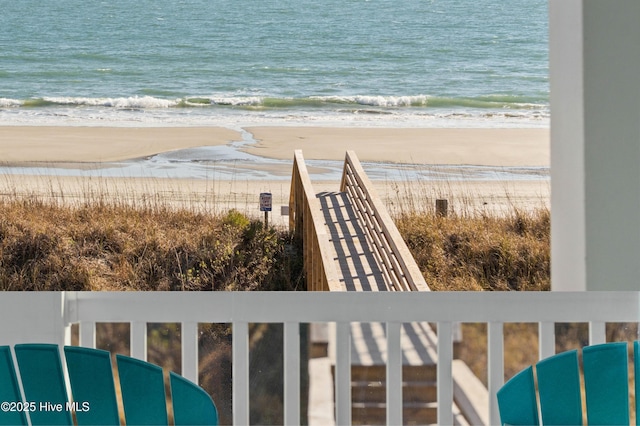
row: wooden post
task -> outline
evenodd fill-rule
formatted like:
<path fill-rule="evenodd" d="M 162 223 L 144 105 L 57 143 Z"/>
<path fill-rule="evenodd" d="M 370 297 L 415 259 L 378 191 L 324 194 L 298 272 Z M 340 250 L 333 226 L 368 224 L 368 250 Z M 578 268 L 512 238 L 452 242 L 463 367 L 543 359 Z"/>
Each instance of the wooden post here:
<path fill-rule="evenodd" d="M 436 199 L 436 215 L 439 217 L 447 217 L 448 211 L 448 200 L 444 199 Z"/>
<path fill-rule="evenodd" d="M 268 226 L 268 211 L 265 211 L 264 214 L 264 222 L 265 230 Z"/>

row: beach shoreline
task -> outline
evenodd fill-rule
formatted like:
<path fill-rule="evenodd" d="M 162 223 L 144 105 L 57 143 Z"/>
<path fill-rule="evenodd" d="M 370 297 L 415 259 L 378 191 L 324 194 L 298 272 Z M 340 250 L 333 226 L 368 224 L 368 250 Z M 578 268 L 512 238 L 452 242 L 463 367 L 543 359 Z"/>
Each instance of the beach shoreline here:
<path fill-rule="evenodd" d="M 92 127 L 0 126 L 0 156 L 2 160 L 0 190 L 4 197 L 31 196 L 76 202 L 87 200 L 87 195 L 122 199 L 140 203 L 160 201 L 183 207 L 202 208 L 218 212 L 234 208 L 251 215 L 258 214 L 257 205 L 259 192 L 271 192 L 274 196 L 274 221 L 284 224 L 287 220 L 280 215 L 280 205 L 288 205 L 289 185 L 294 150 L 301 149 L 312 173 L 321 178 L 313 180 L 316 191 L 338 191 L 340 166 L 346 150 L 354 150 L 362 162 L 367 162 L 365 170 L 372 175 L 376 188 L 391 210 L 403 208 L 419 199 L 424 210 L 434 198 L 450 198 L 453 205 L 475 210 L 548 207 L 549 129 L 369 128 L 302 127 L 249 127 L 239 130 L 217 127 L 146 127 L 142 128 Z M 229 168 L 231 174 L 213 175 L 203 178 L 162 178 L 144 175 L 128 176 L 125 167 L 146 167 L 144 160 L 157 157 L 167 161 L 156 166 L 161 170 L 173 164 L 192 162 L 200 167 Z M 526 173 L 523 177 L 490 178 L 484 179 L 470 172 L 467 178 L 447 178 L 447 173 L 435 167 L 443 176 L 432 178 L 434 165 L 454 168 L 469 165 L 491 169 L 527 167 L 541 170 L 539 178 Z M 227 158 L 216 163 L 198 158 L 203 147 L 210 147 L 213 157 L 223 150 Z M 421 171 L 416 179 L 402 172 L 412 168 Z M 333 172 L 327 174 L 321 161 L 332 162 Z M 74 177 L 64 174 L 74 170 L 79 171 Z M 83 171 L 93 171 L 94 175 L 82 175 Z M 396 170 L 395 175 L 380 170 Z M 261 171 L 260 175 L 243 173 Z"/>

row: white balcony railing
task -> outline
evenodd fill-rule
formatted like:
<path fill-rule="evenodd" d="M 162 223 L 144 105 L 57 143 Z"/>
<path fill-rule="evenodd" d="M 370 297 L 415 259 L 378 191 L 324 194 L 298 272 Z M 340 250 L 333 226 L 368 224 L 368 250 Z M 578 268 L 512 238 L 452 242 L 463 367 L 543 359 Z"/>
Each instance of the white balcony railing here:
<path fill-rule="evenodd" d="M 386 322 L 388 352 L 387 375 L 387 388 L 392 390 L 387 395 L 387 419 L 389 424 L 400 424 L 402 413 L 401 380 L 400 323 L 426 321 L 437 324 L 438 338 L 438 424 L 452 424 L 452 324 L 456 322 L 488 323 L 488 382 L 491 425 L 499 423 L 494 392 L 503 384 L 503 323 L 539 323 L 539 350 L 541 358 L 553 354 L 555 349 L 554 323 L 585 322 L 590 323 L 590 340 L 592 344 L 605 341 L 605 323 L 638 322 L 640 311 L 640 292 L 624 292 L 526 293 L 444 292 L 301 292 L 131 293 L 0 293 L 0 323 L 1 343 L 37 342 L 69 343 L 71 324 L 79 324 L 80 345 L 87 346 L 95 345 L 95 324 L 105 322 L 131 322 L 131 355 L 144 359 L 146 351 L 146 323 L 182 323 L 182 372 L 188 379 L 195 380 L 198 372 L 197 323 L 233 323 L 233 422 L 239 425 L 249 424 L 248 323 L 284 323 L 284 362 L 286 366 L 284 384 L 285 424 L 298 424 L 300 413 L 299 324 L 330 322 L 337 323 L 335 400 L 336 423 L 350 424 L 350 322 Z"/>

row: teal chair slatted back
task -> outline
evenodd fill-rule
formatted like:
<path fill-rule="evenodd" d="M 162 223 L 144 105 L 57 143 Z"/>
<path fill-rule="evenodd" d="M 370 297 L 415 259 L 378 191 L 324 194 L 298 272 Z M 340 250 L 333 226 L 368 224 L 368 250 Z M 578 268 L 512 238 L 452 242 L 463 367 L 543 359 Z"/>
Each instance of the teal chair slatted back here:
<path fill-rule="evenodd" d="M 585 387 L 587 410 L 587 418 L 590 425 L 629 425 L 629 395 L 627 342 L 620 342 L 584 347 L 583 352 L 583 363 Z"/>
<path fill-rule="evenodd" d="M 73 399 L 77 404 L 76 411 L 76 417 L 79 424 L 90 425 L 119 424 L 117 400 L 110 354 L 106 351 L 77 347 L 64 347 Z"/>
<path fill-rule="evenodd" d="M 502 422 L 508 424 L 526 424 L 535 425 L 539 424 L 537 402 L 533 372 L 532 367 L 528 367 L 513 377 L 498 391 L 497 395 L 499 403 L 500 414 Z"/>
<path fill-rule="evenodd" d="M 583 412 L 578 351 L 574 350 L 555 355 L 536 363 L 535 378 L 532 367 L 528 367 L 508 381 L 497 393 L 500 415 L 502 424 L 521 425 L 543 424 L 564 425 L 583 424 Z M 628 345 L 626 341 L 584 347 L 582 351 L 582 364 L 583 370 L 586 418 L 589 425 L 628 425 L 630 417 L 629 400 Z M 634 342 L 634 351 L 635 393 L 640 396 L 640 342 Z M 536 391 L 540 402 L 540 419 L 531 413 L 532 403 L 536 397 Z M 636 424 L 640 423 L 638 416 L 640 404 L 640 398 L 635 399 Z M 537 384 L 537 391 L 532 385 Z M 531 389 L 535 392 L 532 398 Z"/>
<path fill-rule="evenodd" d="M 18 402 L 22 400 L 11 353 L 9 346 L 2 346 L 0 349 L 0 401 L 7 403 Z M 17 411 L 3 410 L 0 419 L 0 425 L 27 425 L 27 420 L 24 411 L 16 410 Z"/>
<path fill-rule="evenodd" d="M 44 344 L 30 344 L 28 345 L 18 345 L 14 347 L 26 400 L 39 405 L 45 404 L 46 409 L 39 408 L 28 413 L 33 425 L 72 425 L 72 418 L 66 406 L 68 399 L 58 345 Z"/>
<path fill-rule="evenodd" d="M 27 425 L 30 419 L 32 425 L 73 425 L 72 412 L 79 426 L 90 425 L 120 424 L 117 389 L 114 372 L 109 352 L 94 349 L 75 347 L 64 347 L 64 353 L 73 403 L 69 405 L 59 346 L 47 344 L 15 345 L 15 357 L 18 364 L 14 364 L 10 346 L 0 346 L 0 401 L 20 403 L 27 401 L 36 403 L 36 410 L 29 406 L 28 415 L 23 411 L 0 410 L 0 425 Z M 116 361 L 126 425 L 168 425 L 167 401 L 165 391 L 164 374 L 162 368 L 146 362 L 117 354 Z M 218 425 L 218 414 L 212 399 L 203 389 L 174 373 L 170 373 L 169 385 L 171 390 L 174 420 L 176 425 Z M 20 381 L 24 392 L 24 399 L 20 390 Z M 43 409 L 40 403 L 47 404 Z"/>
<path fill-rule="evenodd" d="M 203 389 L 182 377 L 172 372 L 170 375 L 170 382 L 172 401 L 174 412 L 174 421 L 176 426 L 183 425 L 207 425 L 218 424 L 218 414 L 215 406 L 211 398 Z"/>
<path fill-rule="evenodd" d="M 536 364 L 542 423 L 556 425 L 582 425 L 582 416 L 578 354 L 575 350 L 556 355 L 541 361 Z"/>
<path fill-rule="evenodd" d="M 168 420 L 166 408 L 166 399 L 162 369 L 157 366 L 132 358 L 121 355 L 116 356 L 125 416 L 128 424 L 143 425 L 150 425 L 167 424 Z"/>

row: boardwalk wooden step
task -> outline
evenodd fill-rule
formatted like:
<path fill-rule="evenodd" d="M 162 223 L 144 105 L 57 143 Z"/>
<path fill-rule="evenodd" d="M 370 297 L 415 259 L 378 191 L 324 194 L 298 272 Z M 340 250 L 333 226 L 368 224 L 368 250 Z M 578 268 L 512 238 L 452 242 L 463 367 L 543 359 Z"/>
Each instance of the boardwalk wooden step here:
<path fill-rule="evenodd" d="M 386 379 L 386 365 L 351 365 L 351 373 L 352 381 L 384 382 Z M 403 365 L 402 367 L 403 381 L 436 381 L 437 373 L 436 365 Z"/>
<path fill-rule="evenodd" d="M 386 365 L 351 365 L 352 379 L 352 418 L 353 424 L 363 425 L 368 424 L 385 424 L 386 418 Z M 436 365 L 406 365 L 402 366 L 403 374 L 403 416 L 405 424 L 432 424 L 436 422 L 437 414 L 435 409 L 437 397 L 436 377 L 437 373 Z M 336 370 L 332 366 L 332 374 Z"/>
<path fill-rule="evenodd" d="M 386 425 L 386 405 L 383 403 L 354 403 L 352 409 L 352 423 L 355 425 Z M 403 424 L 435 424 L 437 421 L 437 403 L 414 403 L 412 404 L 404 404 L 403 411 Z"/>
<path fill-rule="evenodd" d="M 402 392 L 404 403 L 424 403 L 435 402 L 437 399 L 437 390 L 435 382 L 427 381 L 429 382 L 403 382 L 403 387 Z M 373 383 L 369 382 L 352 382 L 352 400 L 356 402 L 371 402 L 382 403 L 386 402 L 386 386 L 384 382 L 377 382 Z"/>

